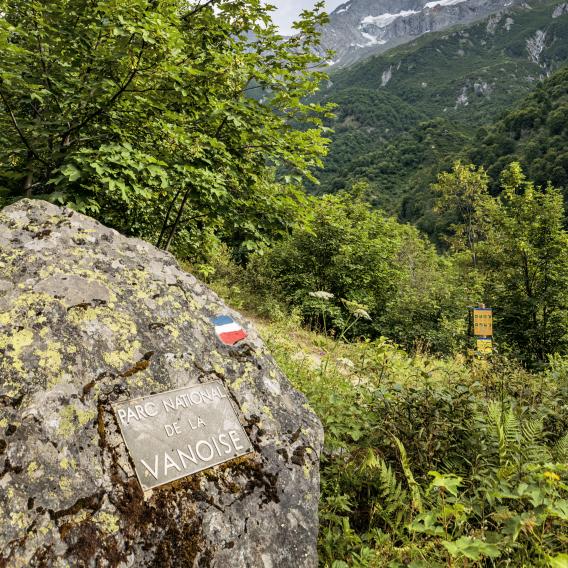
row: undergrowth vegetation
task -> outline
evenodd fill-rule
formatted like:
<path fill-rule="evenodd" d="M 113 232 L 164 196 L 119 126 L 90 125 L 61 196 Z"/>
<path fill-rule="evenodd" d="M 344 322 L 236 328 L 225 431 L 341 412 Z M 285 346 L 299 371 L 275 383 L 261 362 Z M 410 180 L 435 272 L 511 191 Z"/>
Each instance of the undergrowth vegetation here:
<path fill-rule="evenodd" d="M 442 359 L 418 353 L 411 356 L 384 338 L 349 343 L 301 329 L 298 317 L 258 324 L 276 359 L 296 387 L 305 393 L 325 428 L 325 447 L 321 460 L 320 558 L 322 566 L 333 568 L 357 567 L 516 566 L 547 566 L 565 568 L 568 563 L 568 362 L 560 358 L 552 359 L 546 372 L 534 374 L 499 356 L 469 360 L 464 356 Z"/>

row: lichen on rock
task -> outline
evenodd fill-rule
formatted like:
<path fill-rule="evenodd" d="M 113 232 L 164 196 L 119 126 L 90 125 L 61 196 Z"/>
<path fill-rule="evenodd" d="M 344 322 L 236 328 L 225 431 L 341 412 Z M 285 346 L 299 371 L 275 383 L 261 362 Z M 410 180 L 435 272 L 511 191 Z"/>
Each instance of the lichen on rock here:
<path fill-rule="evenodd" d="M 301 395 L 292 389 L 250 324 L 223 304 L 207 287 L 179 268 L 173 257 L 142 241 L 127 238 L 83 215 L 40 201 L 23 200 L 0 211 L 0 520 L 0 566 L 193 566 L 270 568 L 316 566 L 317 506 L 319 491 L 319 455 L 323 438 L 321 426 Z M 239 410 L 241 420 L 256 452 L 157 489 L 150 496 L 142 494 L 111 407 L 112 402 L 213 380 L 222 380 Z M 233 348 L 220 344 L 209 319 L 219 313 L 230 315 L 248 330 L 248 338 Z"/>

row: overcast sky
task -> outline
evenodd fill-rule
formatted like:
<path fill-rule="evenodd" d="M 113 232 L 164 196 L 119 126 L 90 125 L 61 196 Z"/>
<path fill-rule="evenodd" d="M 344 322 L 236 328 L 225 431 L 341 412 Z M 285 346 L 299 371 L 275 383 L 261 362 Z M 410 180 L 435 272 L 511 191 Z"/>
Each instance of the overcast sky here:
<path fill-rule="evenodd" d="M 287 34 L 291 33 L 291 24 L 301 11 L 304 9 L 313 7 L 315 0 L 270 0 L 269 3 L 278 7 L 277 11 L 273 15 L 273 20 L 280 26 L 282 33 Z M 332 11 L 337 6 L 347 1 L 348 0 L 327 0 L 327 7 L 328 11 Z"/>

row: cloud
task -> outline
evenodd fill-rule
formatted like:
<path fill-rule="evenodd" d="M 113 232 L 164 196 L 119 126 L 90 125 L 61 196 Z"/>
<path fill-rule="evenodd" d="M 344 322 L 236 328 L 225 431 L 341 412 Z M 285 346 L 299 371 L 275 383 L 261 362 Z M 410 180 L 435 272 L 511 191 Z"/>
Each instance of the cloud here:
<path fill-rule="evenodd" d="M 282 33 L 287 34 L 293 33 L 292 32 L 291 24 L 297 17 L 302 10 L 312 8 L 316 0 L 273 0 L 268 3 L 277 6 L 277 10 L 273 14 L 273 21 L 280 26 Z M 327 9 L 331 11 L 340 4 L 347 0 L 327 0 Z"/>

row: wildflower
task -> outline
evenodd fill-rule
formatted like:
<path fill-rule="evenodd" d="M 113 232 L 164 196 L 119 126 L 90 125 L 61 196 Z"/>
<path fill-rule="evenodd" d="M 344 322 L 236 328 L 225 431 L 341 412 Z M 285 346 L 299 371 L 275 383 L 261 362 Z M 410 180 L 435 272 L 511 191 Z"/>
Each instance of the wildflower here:
<path fill-rule="evenodd" d="M 366 306 L 354 301 L 343 299 L 342 301 L 346 307 L 353 316 L 358 319 L 362 319 L 371 320 L 371 317 L 366 309 Z"/>
<path fill-rule="evenodd" d="M 559 477 L 556 473 L 549 471 L 545 471 L 544 474 L 543 474 L 546 479 L 552 482 L 555 481 L 560 481 L 560 475 Z"/>
<path fill-rule="evenodd" d="M 345 367 L 353 369 L 355 366 L 355 364 L 349 359 L 345 357 L 341 357 L 336 360 L 340 363 Z"/>
<path fill-rule="evenodd" d="M 358 308 L 352 313 L 359 319 L 371 320 L 372 319 L 368 312 L 362 308 Z"/>
<path fill-rule="evenodd" d="M 332 299 L 334 296 L 334 294 L 324 291 L 317 291 L 315 292 L 310 292 L 309 295 L 315 298 L 327 301 Z"/>

